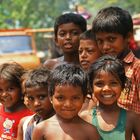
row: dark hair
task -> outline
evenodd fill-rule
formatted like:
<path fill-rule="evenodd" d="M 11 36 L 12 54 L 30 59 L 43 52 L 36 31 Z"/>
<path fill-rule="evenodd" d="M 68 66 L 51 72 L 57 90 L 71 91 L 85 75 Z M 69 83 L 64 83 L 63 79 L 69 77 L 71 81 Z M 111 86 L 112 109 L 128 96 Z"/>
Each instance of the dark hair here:
<path fill-rule="evenodd" d="M 52 95 L 53 97 L 55 88 L 58 85 L 65 85 L 80 86 L 82 90 L 84 96 L 88 95 L 87 94 L 87 77 L 86 73 L 81 69 L 83 68 L 80 68 L 80 66 L 72 64 L 62 64 L 58 66 L 53 70 L 52 71 L 50 75 L 49 93 L 51 97 Z"/>
<path fill-rule="evenodd" d="M 95 41 L 96 39 L 95 40 L 95 35 L 90 28 L 89 30 L 88 30 L 84 32 L 80 35 L 80 40 L 87 40 L 87 39 Z"/>
<path fill-rule="evenodd" d="M 91 89 L 93 84 L 94 79 L 98 73 L 100 73 L 103 69 L 103 71 L 111 73 L 113 75 L 120 81 L 122 88 L 124 88 L 127 81 L 127 79 L 125 75 L 125 70 L 122 62 L 120 62 L 122 61 L 113 56 L 107 55 L 105 55 L 101 57 L 94 62 L 91 66 L 89 70 L 89 78 Z"/>
<path fill-rule="evenodd" d="M 16 62 L 12 62 L 10 63 L 4 63 L 0 65 L 0 78 L 2 78 L 8 81 L 13 84 L 17 87 L 21 88 L 21 77 L 24 73 L 25 71 L 23 67 L 17 63 Z"/>
<path fill-rule="evenodd" d="M 73 23 L 78 26 L 79 26 L 79 27 L 82 31 L 82 32 L 86 31 L 87 27 L 87 24 L 86 19 L 83 18 L 80 14 L 72 13 L 66 13 L 64 14 L 63 14 L 56 18 L 54 26 L 54 28 L 55 38 L 57 35 L 58 29 L 60 25 L 69 23 Z"/>
<path fill-rule="evenodd" d="M 22 80 L 22 89 L 24 94 L 26 94 L 26 88 L 30 88 L 34 87 L 37 88 L 44 87 L 48 87 L 48 80 L 50 72 L 45 66 L 41 66 L 37 68 L 29 71 L 23 75 Z"/>
<path fill-rule="evenodd" d="M 124 36 L 122 37 L 126 37 L 127 36 L 129 32 L 133 33 L 133 23 L 132 18 L 128 11 L 125 10 L 118 7 L 106 7 L 108 8 L 101 9 L 97 14 L 93 21 L 92 25 L 92 29 L 95 34 L 98 32 L 103 32 L 118 33 L 122 35 Z"/>

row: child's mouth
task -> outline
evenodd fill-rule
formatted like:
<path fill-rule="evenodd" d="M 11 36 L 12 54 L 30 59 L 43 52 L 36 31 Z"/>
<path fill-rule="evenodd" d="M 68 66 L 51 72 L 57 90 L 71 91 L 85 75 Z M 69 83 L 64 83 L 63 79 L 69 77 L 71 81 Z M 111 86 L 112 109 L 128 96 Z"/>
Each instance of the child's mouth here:
<path fill-rule="evenodd" d="M 68 48 L 72 48 L 72 44 L 70 43 L 66 43 L 65 46 L 65 48 L 70 49 Z"/>

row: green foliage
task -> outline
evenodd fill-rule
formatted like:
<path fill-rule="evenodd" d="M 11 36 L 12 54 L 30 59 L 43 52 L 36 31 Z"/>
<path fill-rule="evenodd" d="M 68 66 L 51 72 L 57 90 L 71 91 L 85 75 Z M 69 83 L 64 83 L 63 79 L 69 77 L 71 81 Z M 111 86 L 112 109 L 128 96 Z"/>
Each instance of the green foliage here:
<path fill-rule="evenodd" d="M 111 6 L 119 6 L 126 9 L 132 14 L 140 12 L 140 4 L 139 0 L 112 0 L 0 0 L 0 28 L 16 28 L 20 27 L 31 28 L 40 28 L 53 27 L 54 22 L 55 18 L 61 14 L 65 11 L 71 11 L 75 8 L 71 9 L 70 4 L 74 6 L 76 5 L 77 4 L 83 5 L 92 15 L 92 20 L 96 14 L 98 10 L 104 7 Z"/>
<path fill-rule="evenodd" d="M 39 28 L 44 27 L 42 28 L 48 27 L 52 27 L 54 20 L 58 15 L 62 14 L 62 12 L 69 9 L 69 4 L 67 0 L 27 0 L 5 0 L 1 2 L 0 9 L 0 17 L 1 28 L 8 28 L 23 27 Z"/>
<path fill-rule="evenodd" d="M 119 1 L 121 0 L 79 0 L 81 1 L 81 5 L 82 5 L 88 9 L 92 14 L 93 12 L 93 16 L 96 15 L 97 11 L 98 11 L 102 8 L 109 6 L 118 6 L 125 9 L 129 11 L 132 15 L 136 13 L 140 13 L 140 4 L 139 0 L 126 0 L 128 1 L 124 0 Z"/>

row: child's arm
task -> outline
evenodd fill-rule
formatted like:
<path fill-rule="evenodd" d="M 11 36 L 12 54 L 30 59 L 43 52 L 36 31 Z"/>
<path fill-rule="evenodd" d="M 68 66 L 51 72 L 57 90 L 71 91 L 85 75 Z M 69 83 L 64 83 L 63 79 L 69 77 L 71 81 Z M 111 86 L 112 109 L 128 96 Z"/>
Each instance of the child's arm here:
<path fill-rule="evenodd" d="M 136 140 L 140 140 L 140 114 L 136 114 L 134 120 L 134 126 L 133 130 L 135 130 L 133 132 L 136 139 Z"/>
<path fill-rule="evenodd" d="M 96 140 L 100 140 L 100 136 L 99 133 L 95 127 L 91 132 L 90 135 L 89 140 L 94 140 L 92 139 Z"/>
<path fill-rule="evenodd" d="M 137 114 L 133 112 L 127 112 L 126 128 L 126 140 L 130 140 L 132 136 L 133 133 L 134 135 L 136 139 L 136 140 L 140 140 L 140 114 Z"/>

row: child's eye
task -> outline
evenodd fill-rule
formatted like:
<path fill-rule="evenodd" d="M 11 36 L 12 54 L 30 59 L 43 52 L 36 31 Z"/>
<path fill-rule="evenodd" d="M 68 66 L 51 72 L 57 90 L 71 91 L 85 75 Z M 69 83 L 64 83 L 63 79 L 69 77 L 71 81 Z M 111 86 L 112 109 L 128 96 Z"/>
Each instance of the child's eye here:
<path fill-rule="evenodd" d="M 97 82 L 93 84 L 98 87 L 103 87 L 104 85 L 104 83 L 102 82 Z"/>
<path fill-rule="evenodd" d="M 65 100 L 64 99 L 64 97 L 63 96 L 59 96 L 55 98 L 59 101 Z"/>
<path fill-rule="evenodd" d="M 118 85 L 118 82 L 114 81 L 113 82 L 112 80 L 111 85 L 114 86 Z"/>
<path fill-rule="evenodd" d="M 78 50 L 79 54 L 82 54 L 83 51 L 82 50 Z"/>
<path fill-rule="evenodd" d="M 109 43 L 110 41 L 111 43 L 115 41 L 116 38 L 114 37 L 110 37 L 109 39 Z"/>
<path fill-rule="evenodd" d="M 81 98 L 79 96 L 75 96 L 74 95 L 73 100 L 79 100 Z"/>
<path fill-rule="evenodd" d="M 79 32 L 75 30 L 70 33 L 75 36 L 75 35 L 79 35 Z"/>
<path fill-rule="evenodd" d="M 39 97 L 40 100 L 45 100 L 43 99 L 47 96 L 41 95 Z"/>
<path fill-rule="evenodd" d="M 87 50 L 89 54 L 91 54 L 95 51 L 93 49 L 89 49 Z"/>
<path fill-rule="evenodd" d="M 11 87 L 7 89 L 7 92 L 11 92 L 15 89 L 12 87 Z"/>
<path fill-rule="evenodd" d="M 28 96 L 28 100 L 31 101 L 35 100 L 34 99 L 33 97 Z"/>
<path fill-rule="evenodd" d="M 63 37 L 64 37 L 66 33 L 64 32 L 60 32 L 59 31 L 58 36 Z"/>

